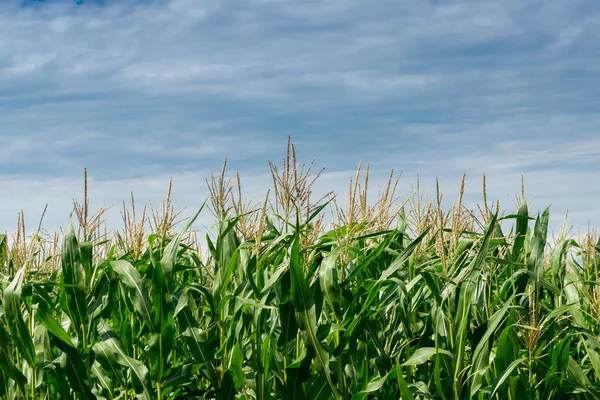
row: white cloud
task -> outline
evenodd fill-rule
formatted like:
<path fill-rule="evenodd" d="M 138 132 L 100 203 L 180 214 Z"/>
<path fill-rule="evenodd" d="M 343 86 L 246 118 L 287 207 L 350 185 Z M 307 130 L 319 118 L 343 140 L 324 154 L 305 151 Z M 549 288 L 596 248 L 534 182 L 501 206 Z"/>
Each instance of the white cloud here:
<path fill-rule="evenodd" d="M 472 179 L 488 171 L 490 190 L 500 198 L 519 191 L 521 173 L 542 207 L 551 202 L 559 209 L 568 207 L 578 227 L 599 216 L 596 200 L 600 193 L 590 182 L 599 181 L 597 92 L 599 72 L 596 47 L 600 34 L 600 10 L 593 0 L 581 0 L 576 8 L 566 1 L 438 2 L 337 0 L 300 2 L 291 0 L 238 2 L 181 0 L 137 2 L 128 1 L 78 6 L 66 0 L 20 7 L 17 1 L 0 5 L 0 186 L 5 198 L 0 214 L 0 228 L 10 225 L 21 207 L 34 214 L 50 203 L 49 227 L 61 226 L 80 183 L 79 174 L 87 166 L 98 203 L 119 204 L 132 189 L 145 198 L 161 199 L 169 176 L 173 176 L 181 201 L 193 203 L 205 193 L 197 187 L 228 153 L 234 169 L 257 174 L 256 192 L 262 194 L 260 183 L 267 178 L 258 172 L 268 161 L 282 158 L 286 135 L 291 132 L 301 154 L 328 165 L 327 185 L 345 190 L 351 169 L 360 161 L 371 162 L 384 180 L 390 167 L 407 171 L 403 183 L 418 172 L 431 186 L 438 175 L 449 193 L 456 191 L 462 170 Z"/>

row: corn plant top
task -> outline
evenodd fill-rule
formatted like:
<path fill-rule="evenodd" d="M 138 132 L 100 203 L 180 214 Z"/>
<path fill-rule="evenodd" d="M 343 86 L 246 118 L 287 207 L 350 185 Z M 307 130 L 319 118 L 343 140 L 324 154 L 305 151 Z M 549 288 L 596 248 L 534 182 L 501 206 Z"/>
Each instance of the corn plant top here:
<path fill-rule="evenodd" d="M 94 243 L 78 241 L 73 225 L 69 224 L 62 239 L 60 269 L 42 279 L 27 271 L 27 265 L 8 265 L 13 271 L 2 293 L 0 365 L 0 397 L 4 399 L 268 399 L 506 399 L 599 398 L 600 357 L 598 276 L 600 248 L 597 243 L 578 243 L 564 236 L 546 253 L 548 210 L 531 222 L 525 202 L 516 214 L 504 217 L 505 222 L 515 222 L 509 234 L 502 231 L 497 214 L 490 214 L 487 226 L 480 233 L 464 231 L 458 235 L 433 225 L 411 236 L 405 214 L 400 214 L 395 227 L 378 232 L 351 224 L 338 227 L 310 240 L 321 207 L 303 219 L 298 213 L 295 222 L 270 223 L 256 236 L 241 240 L 238 227 L 242 216 L 221 215 L 215 239 L 207 238 L 208 257 L 203 257 L 185 241 L 189 224 L 177 236 L 150 235 L 143 252 L 119 252 L 115 246 L 103 257 L 95 256 Z"/>

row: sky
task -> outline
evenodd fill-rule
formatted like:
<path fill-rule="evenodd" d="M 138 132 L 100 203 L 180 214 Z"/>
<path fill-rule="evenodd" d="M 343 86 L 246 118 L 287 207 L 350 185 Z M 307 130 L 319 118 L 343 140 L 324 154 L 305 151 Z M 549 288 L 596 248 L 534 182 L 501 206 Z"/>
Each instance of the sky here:
<path fill-rule="evenodd" d="M 2 1 L 0 8 L 0 231 L 14 231 L 19 210 L 24 210 L 28 229 L 35 227 L 45 205 L 49 204 L 43 227 L 51 232 L 66 224 L 75 197 L 81 199 L 83 168 L 88 168 L 91 207 L 113 206 L 107 214 L 109 227 L 120 228 L 120 204 L 134 192 L 139 202 L 160 202 L 172 176 L 174 203 L 187 207 L 190 215 L 208 198 L 205 179 L 218 170 L 227 154 L 231 171 L 239 170 L 247 194 L 260 199 L 270 182 L 268 161 L 281 162 L 289 133 L 303 162 L 315 158 L 315 169 L 326 168 L 316 189 L 324 192 L 333 188 L 342 196 L 359 162 L 370 163 L 374 188 L 385 181 L 390 170 L 403 171 L 399 191 L 408 194 L 418 172 L 423 188 L 434 189 L 436 177 L 449 203 L 456 197 L 463 172 L 467 173 L 466 203 L 481 201 L 481 173 L 487 173 L 488 199 L 499 199 L 506 212 L 513 212 L 512 198 L 521 191 L 521 174 L 534 212 L 551 204 L 552 228 L 559 229 L 567 209 L 573 230 L 600 225 L 600 3 L 596 0 L 456 0 L 246 0 Z"/>

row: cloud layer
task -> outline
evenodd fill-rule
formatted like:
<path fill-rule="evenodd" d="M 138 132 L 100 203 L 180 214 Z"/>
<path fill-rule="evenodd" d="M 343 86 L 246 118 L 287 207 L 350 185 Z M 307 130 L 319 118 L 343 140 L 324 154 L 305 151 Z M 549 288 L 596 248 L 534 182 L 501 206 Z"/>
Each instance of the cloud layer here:
<path fill-rule="evenodd" d="M 80 194 L 82 168 L 87 167 L 92 180 L 92 195 L 95 203 L 119 205 L 133 189 L 141 200 L 162 198 L 170 176 L 174 177 L 175 199 L 194 209 L 207 195 L 203 182 L 228 153 L 232 167 L 250 179 L 249 190 L 260 196 L 267 177 L 267 161 L 282 159 L 287 133 L 291 133 L 302 159 L 314 158 L 331 173 L 327 186 L 344 190 L 357 162 L 371 162 L 376 180 L 383 181 L 389 169 L 405 170 L 405 189 L 419 172 L 425 186 L 432 188 L 437 175 L 449 197 L 457 191 L 462 172 L 467 171 L 469 201 L 478 201 L 481 172 L 488 172 L 488 189 L 509 208 L 508 195 L 519 192 L 521 173 L 538 209 L 550 204 L 559 224 L 567 207 L 574 226 L 600 225 L 600 128 L 600 61 L 600 5 L 594 0 L 555 1 L 415 1 L 308 0 L 203 1 L 199 0 L 77 2 L 76 1 L 4 2 L 0 6 L 0 65 L 0 230 L 11 230 L 20 208 L 35 217 L 50 202 L 47 229 L 57 229 L 67 219 L 71 199 Z"/>

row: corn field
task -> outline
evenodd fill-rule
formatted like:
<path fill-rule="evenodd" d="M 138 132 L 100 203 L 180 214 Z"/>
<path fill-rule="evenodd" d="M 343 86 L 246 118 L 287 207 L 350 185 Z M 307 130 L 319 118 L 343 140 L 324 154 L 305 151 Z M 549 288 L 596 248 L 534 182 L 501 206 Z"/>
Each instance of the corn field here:
<path fill-rule="evenodd" d="M 10 243 L 5 235 L 0 236 L 0 264 L 3 276 L 0 316 L 0 399 L 447 399 L 600 399 L 600 292 L 597 287 L 600 264 L 600 243 L 593 231 L 578 241 L 564 234 L 548 246 L 549 209 L 532 216 L 525 198 L 520 198 L 514 214 L 501 215 L 498 206 L 469 210 L 459 200 L 448 210 L 442 210 L 440 193 L 432 203 L 422 197 L 418 186 L 406 202 L 397 202 L 394 173 L 373 206 L 367 202 L 368 171 L 352 180 L 345 206 L 332 193 L 314 202 L 310 198 L 312 184 L 319 174 L 298 165 L 291 145 L 281 169 L 272 164 L 273 188 L 260 203 L 242 201 L 240 179 L 227 179 L 224 172 L 208 181 L 211 197 L 205 207 L 215 215 L 215 231 L 202 240 L 191 228 L 194 218 L 178 223 L 180 212 L 170 204 L 170 191 L 164 204 L 148 212 L 123 205 L 124 229 L 113 234 L 102 231 L 102 210 L 90 217 L 87 200 L 75 204 L 75 217 L 60 236 L 44 238 L 38 234 L 26 240 L 23 227 Z"/>

